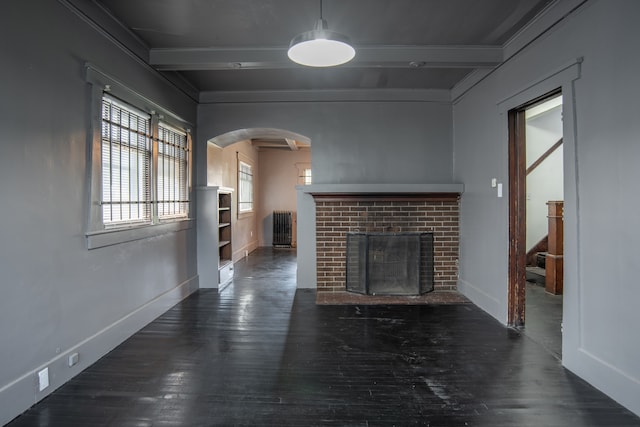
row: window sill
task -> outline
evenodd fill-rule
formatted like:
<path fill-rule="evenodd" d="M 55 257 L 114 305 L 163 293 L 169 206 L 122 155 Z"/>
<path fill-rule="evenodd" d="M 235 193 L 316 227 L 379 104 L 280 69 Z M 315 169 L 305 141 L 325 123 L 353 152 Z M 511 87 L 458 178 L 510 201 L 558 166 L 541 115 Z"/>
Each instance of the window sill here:
<path fill-rule="evenodd" d="M 238 219 L 242 219 L 252 217 L 254 216 L 254 212 L 253 210 L 251 211 L 247 211 L 238 213 Z"/>
<path fill-rule="evenodd" d="M 168 222 L 152 225 L 98 231 L 86 233 L 87 243 L 88 250 L 144 239 L 161 235 L 180 231 L 192 228 L 193 224 L 193 219 L 181 219 Z"/>

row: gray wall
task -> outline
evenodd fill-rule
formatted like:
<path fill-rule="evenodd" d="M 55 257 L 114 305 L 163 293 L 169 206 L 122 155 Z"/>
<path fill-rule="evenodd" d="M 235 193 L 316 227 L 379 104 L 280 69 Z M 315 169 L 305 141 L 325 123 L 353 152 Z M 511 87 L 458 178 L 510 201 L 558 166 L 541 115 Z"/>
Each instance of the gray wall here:
<path fill-rule="evenodd" d="M 0 425 L 5 423 L 87 366 L 197 287 L 195 256 L 195 228 L 87 251 L 85 234 L 88 206 L 87 158 L 90 91 L 84 77 L 83 64 L 88 61 L 146 96 L 190 121 L 195 122 L 196 104 L 156 74 L 108 41 L 60 2 L 47 0 L 29 1 L 3 1 L 0 46 L 3 61 L 0 70 L 0 196 L 0 272 L 2 293 L 0 300 Z M 40 394 L 36 388 L 36 370 L 49 366 L 51 386 Z M 80 363 L 72 368 L 66 367 L 66 357 L 72 350 L 80 353 Z"/>
<path fill-rule="evenodd" d="M 450 183 L 452 178 L 451 107 L 449 103 L 426 102 L 282 102 L 276 103 L 259 103 L 223 104 L 201 104 L 198 110 L 199 148 L 209 139 L 234 130 L 250 128 L 277 128 L 299 133 L 311 139 L 313 156 L 312 163 L 313 182 L 317 184 L 338 183 Z M 206 166 L 199 163 L 199 177 L 201 168 Z"/>
<path fill-rule="evenodd" d="M 640 319 L 634 303 L 640 299 L 634 276 L 634 249 L 640 246 L 640 203 L 634 195 L 640 172 L 636 164 L 640 155 L 638 110 L 640 62 L 638 54 L 640 3 L 634 0 L 592 0 L 455 101 L 454 105 L 436 102 L 304 102 L 209 104 L 198 107 L 196 149 L 199 185 L 206 185 L 206 140 L 229 131 L 257 127 L 288 129 L 311 138 L 315 184 L 465 183 L 461 212 L 460 290 L 499 320 L 506 321 L 507 273 L 507 198 L 498 199 L 489 184 L 492 177 L 507 183 L 507 143 L 506 110 L 561 85 L 564 95 L 566 249 L 563 364 L 640 414 L 640 341 L 627 329 Z M 83 75 L 83 64 L 89 61 L 154 101 L 195 122 L 195 103 L 98 33 L 57 1 L 3 1 L 0 47 L 4 57 L 0 73 L 0 196 L 0 268 L 3 294 L 0 300 L 0 423 L 4 423 L 80 371 L 197 286 L 194 228 L 90 251 L 84 248 L 88 192 L 87 161 L 88 88 Z M 313 217 L 299 218 L 299 257 L 299 286 L 312 286 L 314 266 Z M 41 394 L 36 391 L 36 371 L 45 366 L 50 368 L 52 386 Z M 299 190 L 298 211 L 312 211 L 313 199 Z M 78 350 L 81 363 L 67 369 L 66 355 Z"/>
<path fill-rule="evenodd" d="M 640 2 L 633 0 L 595 0 L 589 2 L 548 33 L 526 48 L 459 99 L 454 106 L 454 178 L 466 184 L 461 206 L 460 289 L 475 302 L 504 323 L 507 313 L 508 198 L 499 199 L 489 184 L 492 177 L 507 182 L 507 111 L 558 86 L 562 86 L 564 98 L 565 290 L 564 305 L 563 364 L 634 411 L 640 414 L 640 341 L 630 328 L 640 320 L 637 304 L 640 294 L 636 276 L 636 251 L 640 244 L 640 201 L 636 195 L 640 172 L 637 163 L 640 158 L 640 127 L 638 101 L 640 97 L 640 55 L 636 55 L 640 32 L 637 19 L 640 14 Z M 578 56 L 585 58 L 581 66 L 575 62 Z"/>
<path fill-rule="evenodd" d="M 198 109 L 199 149 L 205 150 L 207 140 L 234 130 L 253 128 L 276 128 L 294 132 L 310 138 L 312 153 L 312 171 L 314 184 L 393 184 L 451 183 L 453 170 L 452 155 L 452 119 L 450 103 L 434 102 L 277 102 L 225 104 L 201 104 Z M 315 205 L 310 195 L 297 190 L 297 287 L 302 288 L 316 288 L 315 218 Z M 205 182 L 207 166 L 204 159 L 198 158 L 198 178 Z"/>

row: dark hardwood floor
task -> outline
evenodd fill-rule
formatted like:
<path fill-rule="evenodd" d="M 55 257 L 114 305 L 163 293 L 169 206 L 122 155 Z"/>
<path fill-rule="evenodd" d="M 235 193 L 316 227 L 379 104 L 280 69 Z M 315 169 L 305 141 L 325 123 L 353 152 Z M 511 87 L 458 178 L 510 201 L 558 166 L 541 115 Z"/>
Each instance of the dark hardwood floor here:
<path fill-rule="evenodd" d="M 526 287 L 525 320 L 525 326 L 522 331 L 525 335 L 541 345 L 558 358 L 561 359 L 562 349 L 562 323 L 563 295 L 553 295 L 546 292 L 543 284 L 527 282 Z"/>
<path fill-rule="evenodd" d="M 203 289 L 183 301 L 14 421 L 9 426 L 316 426 L 572 426 L 640 426 L 640 419 L 566 370 L 554 356 L 530 338 L 505 327 L 472 304 L 397 306 L 316 305 L 314 291 L 295 289 L 295 257 L 293 251 L 261 249 L 236 265 L 236 279 L 221 292 Z"/>

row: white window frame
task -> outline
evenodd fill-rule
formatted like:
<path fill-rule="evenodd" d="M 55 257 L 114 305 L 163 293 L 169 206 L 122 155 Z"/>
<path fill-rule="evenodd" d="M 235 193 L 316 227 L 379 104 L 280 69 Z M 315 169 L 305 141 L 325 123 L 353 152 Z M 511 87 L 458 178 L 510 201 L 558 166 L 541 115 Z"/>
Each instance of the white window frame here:
<path fill-rule="evenodd" d="M 101 145 L 100 149 L 101 163 L 101 198 L 102 222 L 105 229 L 152 224 L 153 198 L 151 193 L 152 183 L 150 170 L 152 165 L 153 150 L 151 128 L 151 116 L 114 97 L 104 94 L 101 103 Z"/>
<path fill-rule="evenodd" d="M 247 159 L 242 159 L 238 155 L 238 173 L 237 179 L 238 183 L 237 186 L 238 190 L 237 203 L 238 208 L 237 211 L 239 217 L 245 215 L 252 214 L 254 211 L 254 206 L 255 202 L 254 197 L 254 184 L 253 164 Z"/>
<path fill-rule="evenodd" d="M 298 185 L 312 185 L 312 172 L 311 163 L 295 163 L 295 167 L 297 170 L 297 181 Z"/>
<path fill-rule="evenodd" d="M 86 232 L 87 248 L 92 249 L 137 240 L 186 229 L 193 227 L 193 221 L 190 217 L 192 198 L 191 170 L 193 166 L 191 146 L 190 124 L 168 110 L 156 104 L 90 64 L 86 64 L 85 68 L 87 81 L 91 88 L 91 122 L 88 149 L 89 166 L 88 171 L 90 186 L 89 196 L 90 200 Z M 151 217 L 142 221 L 126 221 L 105 224 L 103 220 L 102 167 L 102 104 L 103 96 L 114 98 L 121 104 L 141 113 L 149 116 L 152 153 L 150 171 Z M 186 137 L 183 160 L 186 164 L 185 186 L 180 195 L 187 198 L 171 198 L 171 202 L 177 203 L 183 208 L 182 212 L 165 215 L 158 215 L 158 162 L 159 148 L 158 134 L 159 125 L 180 132 Z"/>
<path fill-rule="evenodd" d="M 311 185 L 312 183 L 312 179 L 311 168 L 306 168 L 304 169 L 303 170 L 303 176 L 302 174 L 303 185 Z"/>
<path fill-rule="evenodd" d="M 158 125 L 156 168 L 156 213 L 159 221 L 171 219 L 180 219 L 188 217 L 189 209 L 189 156 L 190 152 L 189 135 L 185 130 L 177 128 L 161 120 Z"/>

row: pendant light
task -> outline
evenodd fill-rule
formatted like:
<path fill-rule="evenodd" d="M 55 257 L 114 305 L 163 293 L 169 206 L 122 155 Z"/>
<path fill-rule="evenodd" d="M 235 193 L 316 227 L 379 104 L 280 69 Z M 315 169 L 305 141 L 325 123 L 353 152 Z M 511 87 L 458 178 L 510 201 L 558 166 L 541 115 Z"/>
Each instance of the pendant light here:
<path fill-rule="evenodd" d="M 318 20 L 314 29 L 297 35 L 291 41 L 288 53 L 289 58 L 296 63 L 307 66 L 316 67 L 328 67 L 340 65 L 350 61 L 355 55 L 355 49 L 350 45 L 350 41 L 348 36 L 332 31 L 328 30 L 327 22 L 322 18 L 322 0 L 320 0 L 320 19 Z"/>

